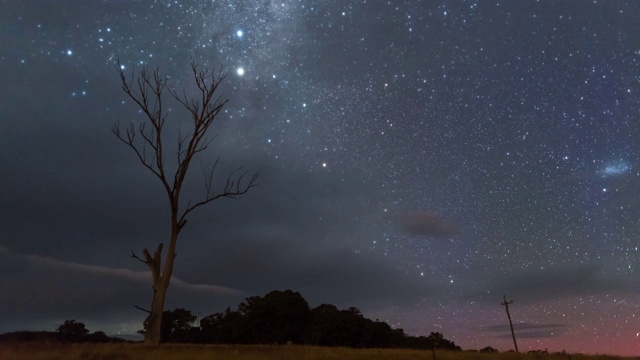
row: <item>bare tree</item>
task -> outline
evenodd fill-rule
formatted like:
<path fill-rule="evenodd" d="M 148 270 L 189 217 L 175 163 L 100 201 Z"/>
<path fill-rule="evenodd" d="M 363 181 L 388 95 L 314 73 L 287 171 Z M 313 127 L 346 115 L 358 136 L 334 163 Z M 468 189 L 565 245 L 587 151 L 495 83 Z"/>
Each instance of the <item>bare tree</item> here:
<path fill-rule="evenodd" d="M 180 199 L 184 181 L 194 156 L 207 149 L 213 138 L 206 137 L 208 132 L 227 101 L 220 98 L 217 93 L 219 85 L 225 78 L 221 71 L 216 74 L 206 69 L 201 70 L 195 62 L 191 63 L 192 76 L 195 83 L 195 94 L 192 98 L 184 91 L 180 93 L 167 87 L 167 78 L 160 75 L 159 69 L 150 73 L 146 66 L 128 76 L 118 60 L 117 67 L 123 91 L 139 108 L 146 118 L 137 126 L 132 122 L 125 128 L 116 123 L 112 130 L 116 137 L 131 148 L 143 166 L 159 179 L 169 199 L 171 230 L 168 248 L 163 258 L 163 243 L 159 243 L 153 254 L 146 248 L 142 251 L 142 258 L 132 252 L 132 256 L 147 265 L 152 275 L 153 296 L 150 309 L 137 308 L 147 312 L 144 340 L 145 344 L 157 345 L 160 341 L 161 325 L 166 292 L 169 286 L 176 255 L 176 245 L 180 233 L 187 221 L 187 217 L 193 210 L 223 197 L 234 198 L 244 194 L 257 183 L 258 171 L 248 178 L 247 172 L 239 168 L 229 174 L 223 187 L 214 190 L 214 175 L 218 160 L 208 169 L 203 168 L 205 192 L 201 200 L 184 202 Z M 175 172 L 172 166 L 167 167 L 164 142 L 166 137 L 164 131 L 168 113 L 163 106 L 165 91 L 189 113 L 192 119 L 190 132 L 185 134 L 180 131 L 177 138 Z"/>

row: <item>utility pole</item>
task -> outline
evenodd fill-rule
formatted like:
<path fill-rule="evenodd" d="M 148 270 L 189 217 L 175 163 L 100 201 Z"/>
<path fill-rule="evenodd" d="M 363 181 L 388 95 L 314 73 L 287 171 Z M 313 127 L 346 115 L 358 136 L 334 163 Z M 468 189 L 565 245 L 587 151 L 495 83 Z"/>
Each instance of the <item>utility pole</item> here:
<path fill-rule="evenodd" d="M 507 301 L 506 299 L 506 295 L 504 295 L 503 300 L 505 301 L 500 304 L 505 306 L 507 315 L 508 317 L 510 327 L 514 345 L 516 353 L 517 352 L 519 352 L 518 349 L 517 345 L 514 331 L 511 318 L 509 311 L 508 305 L 513 303 L 513 301 Z"/>

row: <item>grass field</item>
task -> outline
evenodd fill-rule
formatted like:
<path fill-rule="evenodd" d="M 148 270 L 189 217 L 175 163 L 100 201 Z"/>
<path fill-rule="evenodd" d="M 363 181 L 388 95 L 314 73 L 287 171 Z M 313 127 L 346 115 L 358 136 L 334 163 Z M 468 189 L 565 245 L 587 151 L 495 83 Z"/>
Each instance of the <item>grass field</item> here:
<path fill-rule="evenodd" d="M 300 346 L 252 346 L 230 345 L 162 345 L 158 347 L 149 347 L 139 344 L 124 343 L 120 344 L 60 344 L 30 343 L 20 343 L 0 344 L 0 360 L 39 360 L 50 359 L 65 360 L 69 359 L 88 360 L 162 360 L 166 359 L 203 360 L 264 360 L 268 359 L 289 360 L 414 360 L 421 359 L 432 360 L 431 351 L 387 349 L 359 349 Z M 533 360 L 537 359 L 560 360 L 579 360 L 632 359 L 619 357 L 599 355 L 595 356 L 560 354 L 556 355 L 534 354 L 458 352 L 437 351 L 436 355 L 438 360 Z"/>

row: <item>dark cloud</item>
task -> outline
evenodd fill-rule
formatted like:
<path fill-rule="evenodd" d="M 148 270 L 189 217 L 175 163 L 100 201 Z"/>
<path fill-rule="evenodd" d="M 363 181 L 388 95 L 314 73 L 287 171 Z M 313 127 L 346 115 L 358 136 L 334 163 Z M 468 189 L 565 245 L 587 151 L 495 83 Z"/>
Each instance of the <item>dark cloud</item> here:
<path fill-rule="evenodd" d="M 426 211 L 412 211 L 403 213 L 397 217 L 397 221 L 400 223 L 403 230 L 412 235 L 434 237 L 450 237 L 460 234 L 460 229 L 455 224 L 436 212 Z"/>
<path fill-rule="evenodd" d="M 542 268 L 530 268 L 496 276 L 492 276 L 484 281 L 483 289 L 479 291 L 471 291 L 469 298 L 482 299 L 488 301 L 495 301 L 495 297 L 504 294 L 522 303 L 528 303 L 553 299 L 557 299 L 574 296 L 582 296 L 592 294 L 603 294 L 627 292 L 636 285 L 628 281 L 618 278 L 606 277 L 600 266 L 593 264 L 567 264 Z"/>
<path fill-rule="evenodd" d="M 294 289 L 300 291 L 312 304 L 331 303 L 341 306 L 373 307 L 415 302 L 438 293 L 437 287 L 427 280 L 408 276 L 391 259 L 370 251 L 368 242 L 362 241 L 362 227 L 368 225 L 367 220 L 371 211 L 362 199 L 371 188 L 357 184 L 361 181 L 356 172 L 337 181 L 329 174 L 312 176 L 297 173 L 292 169 L 281 169 L 278 173 L 266 168 L 262 182 L 252 196 L 242 200 L 243 204 L 229 203 L 222 207 L 199 213 L 189 225 L 194 227 L 184 233 L 186 241 L 182 242 L 179 261 L 189 265 L 176 264 L 177 274 L 193 281 L 203 281 L 237 287 L 254 294 L 263 294 L 273 289 Z"/>

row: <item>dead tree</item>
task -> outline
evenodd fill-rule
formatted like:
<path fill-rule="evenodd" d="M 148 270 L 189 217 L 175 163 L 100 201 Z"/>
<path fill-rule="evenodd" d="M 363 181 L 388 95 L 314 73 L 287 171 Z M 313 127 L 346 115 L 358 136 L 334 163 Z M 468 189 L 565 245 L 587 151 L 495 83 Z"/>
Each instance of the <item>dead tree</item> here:
<path fill-rule="evenodd" d="M 116 123 L 112 130 L 116 137 L 132 149 L 141 164 L 160 180 L 169 200 L 171 229 L 167 251 L 163 254 L 164 244 L 160 242 L 152 254 L 146 247 L 142 252 L 141 258 L 132 252 L 132 256 L 147 265 L 152 275 L 152 283 L 153 295 L 150 309 L 146 310 L 136 306 L 148 313 L 145 323 L 144 340 L 145 344 L 156 345 L 160 343 L 161 324 L 166 292 L 169 286 L 176 255 L 176 246 L 179 235 L 187 221 L 187 216 L 194 210 L 223 197 L 234 198 L 244 194 L 255 185 L 258 178 L 258 171 L 249 176 L 240 168 L 229 174 L 223 187 L 214 190 L 214 174 L 218 160 L 214 162 L 210 168 L 203 170 L 205 191 L 201 199 L 184 203 L 180 197 L 184 181 L 194 156 L 206 150 L 213 138 L 207 137 L 208 132 L 228 100 L 222 100 L 217 92 L 220 84 L 225 78 L 224 74 L 200 69 L 195 62 L 191 63 L 192 77 L 195 84 L 195 96 L 189 97 L 186 91 L 180 93 L 167 87 L 167 78 L 162 76 L 158 70 L 150 72 L 145 66 L 128 76 L 118 60 L 117 67 L 123 92 L 138 106 L 145 118 L 138 126 L 131 122 L 125 128 Z M 176 163 L 172 166 L 166 166 L 165 127 L 168 113 L 162 103 L 168 95 L 188 112 L 191 118 L 191 127 L 188 133 L 179 132 L 177 138 Z"/>

